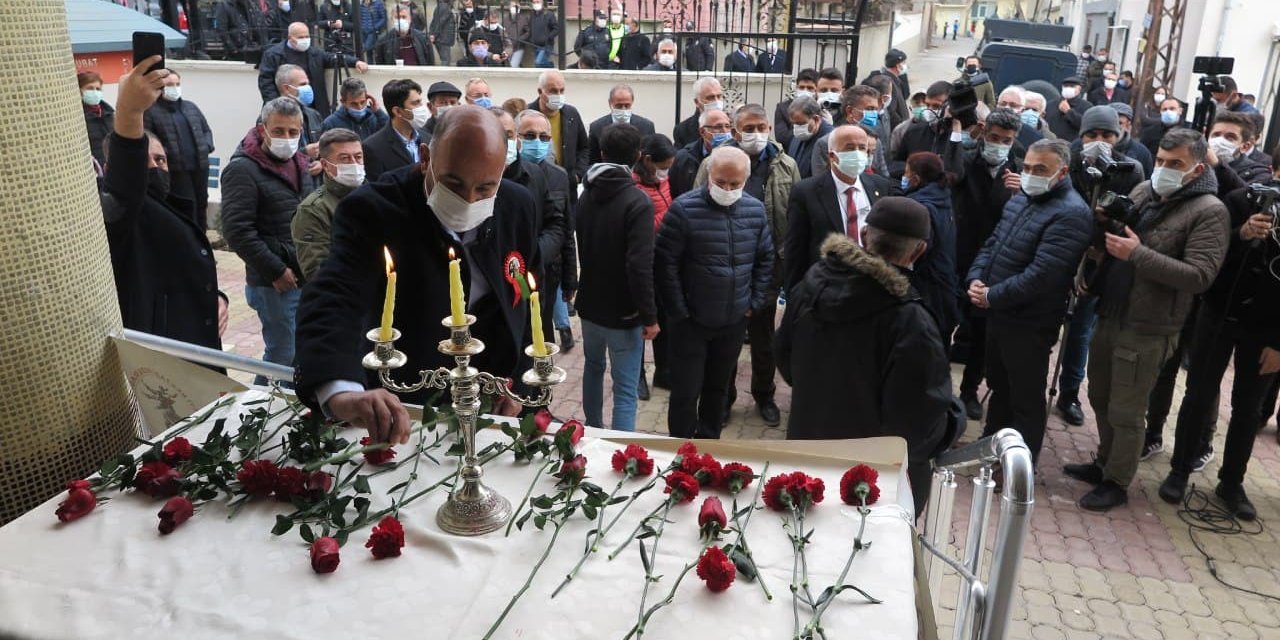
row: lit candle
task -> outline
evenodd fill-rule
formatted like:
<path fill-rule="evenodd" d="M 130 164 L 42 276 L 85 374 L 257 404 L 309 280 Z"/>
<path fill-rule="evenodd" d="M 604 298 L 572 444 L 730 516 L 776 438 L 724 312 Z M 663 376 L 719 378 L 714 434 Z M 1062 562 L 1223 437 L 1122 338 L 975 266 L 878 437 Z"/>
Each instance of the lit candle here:
<path fill-rule="evenodd" d="M 534 356 L 542 357 L 547 355 L 546 343 L 544 339 L 540 305 L 540 295 L 537 290 L 535 278 L 531 272 L 527 276 L 530 292 L 530 305 L 532 336 L 532 344 Z"/>
<path fill-rule="evenodd" d="M 392 331 L 396 285 L 396 275 L 391 255 L 384 245 L 384 256 L 387 282 L 379 336 L 381 341 L 388 342 L 392 340 Z"/>
<path fill-rule="evenodd" d="M 465 312 L 464 293 L 461 276 L 460 262 L 451 246 L 449 252 L 449 275 L 451 322 L 453 326 L 458 327 L 465 326 Z"/>

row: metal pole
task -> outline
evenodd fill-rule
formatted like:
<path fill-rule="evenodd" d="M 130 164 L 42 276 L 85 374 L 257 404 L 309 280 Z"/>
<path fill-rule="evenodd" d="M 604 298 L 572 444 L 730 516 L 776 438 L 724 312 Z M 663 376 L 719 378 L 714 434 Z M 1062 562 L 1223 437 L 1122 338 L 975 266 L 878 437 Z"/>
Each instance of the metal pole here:
<path fill-rule="evenodd" d="M 934 472 L 927 509 L 925 532 L 927 539 L 936 549 L 944 550 L 949 537 L 957 485 L 954 472 L 949 469 L 939 469 Z M 936 555 L 930 555 L 926 569 L 928 575 L 930 592 L 935 598 L 941 594 L 941 586 L 944 570 L 944 560 Z"/>
<path fill-rule="evenodd" d="M 981 639 L 986 640 L 1001 640 L 1006 639 L 1018 585 L 1018 578 L 1025 540 L 1029 528 L 1034 501 L 1033 470 L 1031 454 L 1020 434 L 1011 429 L 1003 429 L 993 436 L 994 448 L 1000 459 L 1004 480 L 999 521 L 994 547 L 983 620 Z"/>
<path fill-rule="evenodd" d="M 565 0 L 557 0 L 557 18 L 560 24 L 560 27 L 557 39 L 558 55 L 558 68 L 562 70 L 566 68 L 567 46 L 566 35 L 567 25 Z M 579 14 L 581 17 L 581 4 L 579 1 Z M 464 49 L 467 47 L 464 42 Z"/>
<path fill-rule="evenodd" d="M 858 75 L 858 58 L 860 46 L 860 33 L 869 0 L 859 0 L 857 12 L 850 40 L 850 53 L 845 75 L 846 82 L 846 86 L 851 86 L 856 83 L 856 79 Z"/>
<path fill-rule="evenodd" d="M 164 337 L 129 329 L 123 329 L 120 336 L 129 341 L 158 351 L 200 364 L 247 372 L 278 380 L 293 381 L 294 373 L 291 367 L 263 361 L 237 354 L 225 352 Z"/>
<path fill-rule="evenodd" d="M 990 464 L 983 466 L 973 481 L 974 487 L 964 554 L 961 559 L 971 573 L 977 574 L 984 550 L 984 541 L 990 508 L 990 504 L 995 485 L 992 479 L 992 469 Z M 957 602 L 955 637 L 958 640 L 972 637 L 976 619 L 974 608 L 973 593 L 962 589 Z"/>

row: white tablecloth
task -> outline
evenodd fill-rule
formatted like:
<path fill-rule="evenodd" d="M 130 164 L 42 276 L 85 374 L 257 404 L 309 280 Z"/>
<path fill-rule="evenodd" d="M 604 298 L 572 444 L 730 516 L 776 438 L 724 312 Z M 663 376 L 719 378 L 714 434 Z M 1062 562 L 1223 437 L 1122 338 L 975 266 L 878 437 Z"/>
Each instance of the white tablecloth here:
<path fill-rule="evenodd" d="M 156 528 L 159 503 L 140 495 L 120 495 L 80 521 L 61 526 L 53 514 L 61 495 L 0 529 L 0 637 L 65 639 L 164 636 L 192 638 L 414 638 L 470 640 L 480 638 L 522 582 L 551 534 L 533 528 L 472 538 L 444 535 L 435 524 L 435 510 L 446 497 L 443 492 L 418 500 L 400 512 L 407 544 L 400 558 L 375 560 L 363 546 L 369 532 L 356 532 L 344 548 L 338 572 L 319 576 L 310 569 L 307 548 L 294 530 L 279 538 L 269 534 L 276 515 L 289 507 L 273 501 L 255 501 L 230 521 L 222 504 L 208 506 L 170 536 L 160 536 Z M 636 545 L 612 562 L 603 550 L 587 562 L 577 579 L 554 601 L 548 596 L 580 554 L 588 524 L 579 517 L 565 529 L 545 566 L 496 637 L 552 640 L 621 638 L 635 621 L 643 575 Z M 658 612 L 649 625 L 647 636 L 656 640 L 709 637 L 786 639 L 793 629 L 789 585 L 793 556 L 776 512 L 757 511 L 748 531 L 756 559 L 775 598 L 769 604 L 754 583 L 739 581 L 725 593 L 713 594 L 691 572 L 672 605 Z M 885 602 L 879 605 L 862 604 L 847 591 L 823 618 L 830 638 L 915 638 L 917 632 L 910 528 L 896 502 L 901 466 L 880 465 L 884 505 L 875 507 L 866 531 L 872 547 L 857 557 L 849 580 Z M 723 461 L 741 460 L 759 471 L 770 458 L 769 476 L 801 468 L 826 480 L 826 500 L 811 511 L 806 523 L 816 530 L 809 550 L 811 583 L 816 593 L 834 580 L 846 557 L 858 523 L 855 510 L 840 503 L 838 481 L 850 460 L 797 455 L 783 450 L 794 443 L 750 444 L 708 443 Z M 663 538 L 655 572 L 667 576 L 650 590 L 650 603 L 662 597 L 683 564 L 695 558 L 699 547 L 696 518 L 701 498 L 676 508 Z M 512 463 L 509 455 L 487 466 L 485 481 L 516 503 L 523 494 L 534 469 Z M 582 444 L 590 479 L 609 491 L 618 479 L 608 462 L 619 444 L 588 435 Z M 664 495 L 657 486 L 627 512 L 602 546 L 611 550 Z M 408 476 L 408 466 L 373 479 L 373 510 L 390 505 L 385 491 Z M 423 460 L 418 487 L 442 477 L 454 467 Z M 678 442 L 662 439 L 649 442 L 659 469 L 667 464 Z M 490 429 L 477 437 L 481 445 L 504 437 Z M 534 496 L 550 490 L 554 479 L 544 478 Z M 187 434 L 193 442 L 203 441 L 204 428 Z M 238 402 L 262 397 L 249 391 Z"/>

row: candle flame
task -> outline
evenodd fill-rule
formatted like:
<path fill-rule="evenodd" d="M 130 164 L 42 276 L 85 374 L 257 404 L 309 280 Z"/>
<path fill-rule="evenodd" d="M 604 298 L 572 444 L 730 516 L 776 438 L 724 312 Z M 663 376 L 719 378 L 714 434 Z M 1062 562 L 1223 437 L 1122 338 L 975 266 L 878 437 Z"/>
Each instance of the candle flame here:
<path fill-rule="evenodd" d="M 537 289 L 536 281 L 532 272 L 527 274 L 527 279 L 529 287 L 531 291 L 536 291 Z"/>
<path fill-rule="evenodd" d="M 388 248 L 384 245 L 384 253 L 386 275 L 390 275 L 394 270 L 394 263 Z"/>
<path fill-rule="evenodd" d="M 449 247 L 448 252 L 448 259 L 451 261 L 456 259 L 456 255 L 454 250 L 453 247 Z"/>

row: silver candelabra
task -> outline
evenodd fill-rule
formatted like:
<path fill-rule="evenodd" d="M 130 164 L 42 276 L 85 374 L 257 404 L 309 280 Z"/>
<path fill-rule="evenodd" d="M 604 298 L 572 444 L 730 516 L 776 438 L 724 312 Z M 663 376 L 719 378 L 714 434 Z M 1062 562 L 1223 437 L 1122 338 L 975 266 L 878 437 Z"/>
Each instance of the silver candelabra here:
<path fill-rule="evenodd" d="M 533 358 L 533 367 L 521 377 L 523 383 L 537 390 L 535 397 L 522 396 L 511 388 L 512 380 L 480 371 L 470 365 L 470 358 L 485 350 L 484 342 L 471 336 L 470 327 L 477 319 L 468 313 L 462 326 L 455 326 L 449 316 L 441 321 L 450 332 L 450 337 L 439 342 L 438 352 L 454 358 L 456 367 L 419 371 L 420 379 L 416 383 L 406 384 L 394 381 L 391 373 L 407 363 L 408 357 L 393 345 L 401 335 L 400 330 L 392 329 L 390 339 L 383 341 L 379 329 L 370 330 L 366 336 L 375 346 L 362 360 L 363 367 L 378 372 L 380 383 L 390 391 L 401 394 L 411 393 L 427 388 L 450 389 L 464 447 L 464 453 L 460 475 L 463 483 L 455 488 L 437 513 L 437 521 L 442 530 L 453 534 L 471 536 L 484 534 L 502 527 L 511 516 L 511 506 L 508 500 L 482 482 L 483 471 L 476 457 L 475 434 L 481 394 L 500 395 L 527 407 L 547 406 L 552 398 L 551 387 L 563 381 L 567 373 L 552 362 L 559 349 L 554 343 L 545 343 L 546 355 L 535 355 L 533 346 L 526 347 L 525 354 Z"/>

